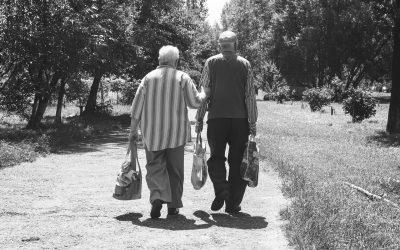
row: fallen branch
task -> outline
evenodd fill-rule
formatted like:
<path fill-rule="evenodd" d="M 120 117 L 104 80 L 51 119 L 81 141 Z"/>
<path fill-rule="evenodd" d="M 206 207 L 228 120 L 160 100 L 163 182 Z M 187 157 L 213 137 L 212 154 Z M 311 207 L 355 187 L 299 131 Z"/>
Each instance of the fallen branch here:
<path fill-rule="evenodd" d="M 362 188 L 347 182 L 343 182 L 347 185 L 354 189 L 355 189 L 364 195 L 368 198 L 373 201 L 383 201 L 390 204 L 399 209 L 400 209 L 400 205 L 378 195 L 372 193 Z"/>

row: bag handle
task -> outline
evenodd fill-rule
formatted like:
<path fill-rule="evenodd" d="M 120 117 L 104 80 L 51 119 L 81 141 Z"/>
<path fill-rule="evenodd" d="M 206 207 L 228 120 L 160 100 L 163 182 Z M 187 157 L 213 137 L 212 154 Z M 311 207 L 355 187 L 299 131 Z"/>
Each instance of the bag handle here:
<path fill-rule="evenodd" d="M 196 142 L 197 145 L 200 140 L 200 144 L 202 147 L 202 140 L 201 133 L 197 133 L 197 137 Z"/>
<path fill-rule="evenodd" d="M 196 148 L 199 141 L 200 141 L 200 146 L 203 147 L 202 139 L 201 134 L 202 133 L 197 133 L 196 143 L 195 148 Z M 205 143 L 204 148 L 206 151 L 206 145 Z"/>
<path fill-rule="evenodd" d="M 135 162 L 135 159 L 133 158 L 136 158 L 136 160 L 139 170 L 139 172 L 141 172 L 141 168 L 138 159 L 138 154 L 137 145 L 136 141 L 131 141 L 133 142 L 130 142 L 127 150 L 126 157 L 128 157 L 130 153 L 131 161 L 131 163 Z M 133 170 L 136 171 L 136 163 Z"/>

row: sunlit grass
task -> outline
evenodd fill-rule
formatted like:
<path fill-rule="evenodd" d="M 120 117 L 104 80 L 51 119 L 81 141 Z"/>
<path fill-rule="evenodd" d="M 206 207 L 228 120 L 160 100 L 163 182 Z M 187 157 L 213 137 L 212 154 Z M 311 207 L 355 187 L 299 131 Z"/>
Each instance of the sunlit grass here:
<path fill-rule="evenodd" d="M 400 211 L 389 205 L 381 202 L 373 202 L 343 184 L 345 180 L 379 195 L 384 194 L 391 200 L 400 204 L 400 193 L 386 187 L 390 180 L 400 180 L 400 155 L 399 138 L 385 134 L 388 104 L 378 105 L 376 116 L 359 123 L 352 123 L 350 116 L 345 115 L 339 104 L 333 104 L 336 114 L 331 116 L 330 107 L 324 108 L 325 112 L 311 113 L 308 107 L 302 109 L 300 102 L 277 104 L 273 102 L 258 102 L 259 114 L 258 132 L 262 156 L 269 160 L 283 176 L 285 193 L 293 198 L 293 205 L 284 213 L 290 218 L 289 231 L 292 241 L 305 248 L 328 249 L 367 249 L 388 248 L 400 245 L 400 223 L 399 219 Z"/>

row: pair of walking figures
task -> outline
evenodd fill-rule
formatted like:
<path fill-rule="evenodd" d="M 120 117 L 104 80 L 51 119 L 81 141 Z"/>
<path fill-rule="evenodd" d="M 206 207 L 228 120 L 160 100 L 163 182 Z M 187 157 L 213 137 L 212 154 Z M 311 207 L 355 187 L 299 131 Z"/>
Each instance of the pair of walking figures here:
<path fill-rule="evenodd" d="M 211 210 L 218 211 L 225 205 L 225 213 L 238 213 L 241 209 L 241 204 L 248 182 L 242 179 L 240 173 L 240 168 L 247 141 L 250 135 L 254 137 L 256 133 L 257 110 L 251 65 L 247 60 L 237 54 L 237 47 L 238 43 L 236 34 L 230 31 L 225 31 L 219 35 L 219 45 L 220 53 L 207 59 L 202 72 L 199 92 L 188 74 L 176 69 L 179 58 L 179 50 L 172 46 L 164 46 L 159 51 L 159 66 L 144 77 L 137 90 L 131 109 L 131 125 L 129 139 L 133 141 L 138 139 L 138 128 L 140 128 L 146 155 L 146 179 L 150 194 L 151 210 L 150 214 L 152 218 L 160 218 L 163 204 L 167 204 L 169 215 L 176 215 L 183 206 L 182 200 L 184 173 L 184 145 L 191 140 L 191 131 L 187 107 L 197 109 L 195 132 L 202 133 L 205 114 L 208 110 L 207 125 L 207 137 L 210 150 L 210 156 L 207 162 L 209 175 L 213 185 L 215 196 L 211 204 Z M 229 175 L 225 165 L 227 159 L 229 167 Z M 227 158 L 225 154 L 227 144 L 229 148 Z"/>

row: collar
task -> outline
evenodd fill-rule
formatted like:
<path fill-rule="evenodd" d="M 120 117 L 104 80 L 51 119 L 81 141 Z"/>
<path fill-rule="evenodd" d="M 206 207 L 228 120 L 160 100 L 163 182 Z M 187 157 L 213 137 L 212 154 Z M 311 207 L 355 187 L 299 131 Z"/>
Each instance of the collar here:
<path fill-rule="evenodd" d="M 176 69 L 176 68 L 170 65 L 161 65 L 157 66 L 157 69 L 162 68 L 171 68 Z"/>

